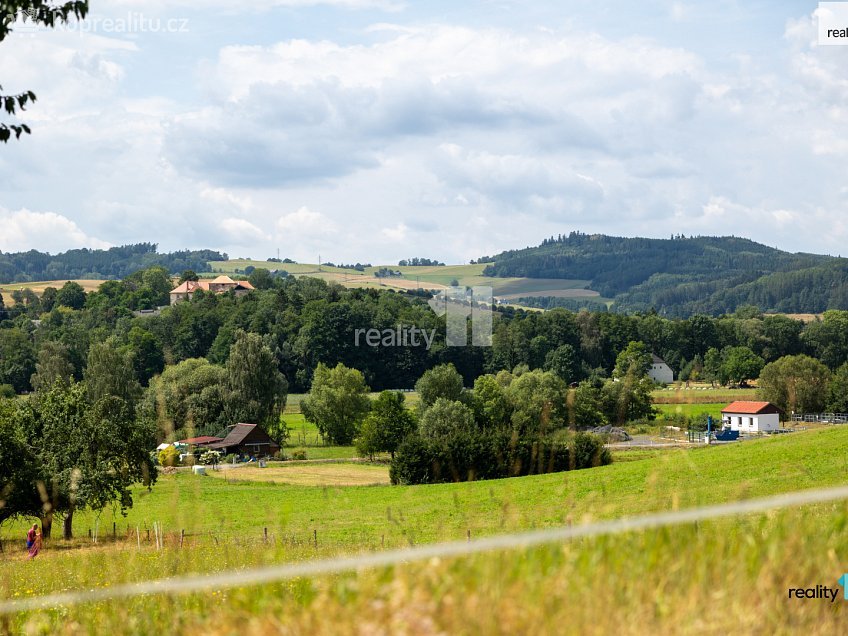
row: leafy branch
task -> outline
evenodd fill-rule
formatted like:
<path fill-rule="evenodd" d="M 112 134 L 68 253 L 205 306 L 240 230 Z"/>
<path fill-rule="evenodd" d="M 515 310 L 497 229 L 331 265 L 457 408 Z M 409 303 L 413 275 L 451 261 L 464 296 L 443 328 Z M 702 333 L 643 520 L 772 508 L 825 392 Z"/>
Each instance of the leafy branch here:
<path fill-rule="evenodd" d="M 11 33 L 18 18 L 25 22 L 32 22 L 52 29 L 58 24 L 68 23 L 71 18 L 82 19 L 87 15 L 89 8 L 88 0 L 74 0 L 58 4 L 42 0 L 15 0 L 11 1 L 0 1 L 0 43 Z M 14 116 L 20 111 L 25 111 L 27 104 L 36 102 L 36 96 L 31 90 L 13 95 L 4 95 L 0 92 L 0 106 L 7 115 Z M 23 133 L 30 134 L 32 130 L 25 124 L 8 124 L 0 122 L 0 142 L 7 143 L 13 134 L 17 140 Z"/>

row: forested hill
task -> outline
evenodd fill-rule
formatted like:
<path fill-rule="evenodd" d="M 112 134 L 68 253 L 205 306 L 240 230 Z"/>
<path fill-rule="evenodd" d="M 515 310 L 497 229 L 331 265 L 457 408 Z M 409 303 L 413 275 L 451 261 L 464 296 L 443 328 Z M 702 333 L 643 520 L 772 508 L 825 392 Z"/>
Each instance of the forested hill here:
<path fill-rule="evenodd" d="M 504 252 L 493 257 L 483 257 L 480 262 L 491 262 L 484 271 L 486 276 L 578 279 L 591 280 L 590 287 L 606 298 L 613 299 L 617 310 L 656 310 L 667 315 L 684 316 L 696 313 L 717 314 L 734 311 L 740 305 L 755 305 L 765 312 L 816 313 L 829 309 L 848 309 L 848 259 L 817 255 L 785 252 L 739 237 L 681 237 L 666 239 L 626 238 L 573 232 L 568 235 L 546 239 L 540 246 Z"/>
<path fill-rule="evenodd" d="M 104 250 L 78 249 L 54 255 L 33 250 L 20 253 L 0 253 L 0 283 L 5 283 L 69 279 L 122 279 L 139 270 L 157 265 L 165 267 L 172 273 L 179 273 L 185 270 L 206 271 L 209 261 L 227 260 L 229 256 L 213 250 L 181 251 L 164 254 L 157 253 L 157 245 L 152 243 L 141 243 Z"/>

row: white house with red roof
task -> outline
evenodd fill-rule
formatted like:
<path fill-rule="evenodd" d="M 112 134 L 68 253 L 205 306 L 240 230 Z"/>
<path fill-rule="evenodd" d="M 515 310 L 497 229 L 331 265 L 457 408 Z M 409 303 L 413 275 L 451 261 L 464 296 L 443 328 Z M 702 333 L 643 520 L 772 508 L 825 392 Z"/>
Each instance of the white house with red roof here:
<path fill-rule="evenodd" d="M 173 305 L 184 300 L 190 300 L 194 293 L 198 290 L 219 294 L 233 291 L 236 296 L 242 296 L 255 288 L 247 281 L 235 281 L 227 276 L 223 275 L 209 281 L 202 280 L 194 281 L 185 281 L 179 285 L 170 292 L 170 304 Z"/>
<path fill-rule="evenodd" d="M 723 427 L 743 433 L 765 432 L 780 430 L 780 421 L 781 409 L 769 402 L 753 401 L 736 401 L 721 410 L 722 415 Z"/>

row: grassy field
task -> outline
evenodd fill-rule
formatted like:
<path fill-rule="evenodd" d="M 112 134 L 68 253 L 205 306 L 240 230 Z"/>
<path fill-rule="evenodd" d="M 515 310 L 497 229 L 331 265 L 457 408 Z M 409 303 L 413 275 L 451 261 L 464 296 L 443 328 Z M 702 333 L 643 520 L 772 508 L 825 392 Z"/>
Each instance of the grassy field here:
<path fill-rule="evenodd" d="M 4 625 L 7 630 L 34 633 L 162 633 L 389 633 L 790 633 L 836 633 L 844 627 L 846 606 L 805 600 L 787 602 L 787 588 L 834 583 L 848 567 L 848 506 L 840 503 L 562 544 L 545 548 L 411 564 L 369 572 L 167 598 L 157 596 L 19 615 Z M 136 504 L 125 520 L 118 517 L 120 533 L 161 520 L 170 535 L 164 551 L 132 540 L 92 547 L 83 539 L 65 548 L 57 541 L 32 563 L 7 554 L 0 559 L 0 597 L 17 598 L 61 590 L 89 589 L 118 583 L 190 572 L 205 572 L 466 537 L 584 522 L 845 483 L 848 479 L 848 427 L 837 427 L 723 446 L 650 453 L 598 469 L 498 481 L 411 487 L 322 487 L 255 482 L 229 483 L 222 479 L 182 474 L 163 476 L 151 493 L 136 492 Z M 95 519 L 81 514 L 74 525 L 83 537 Z M 23 522 L 4 528 L 5 538 L 22 536 Z M 184 548 L 178 548 L 180 529 L 189 532 Z M 100 517 L 101 528 L 112 526 L 108 511 Z M 265 526 L 270 532 L 268 544 L 262 539 Z"/>
<path fill-rule="evenodd" d="M 707 385 L 694 385 L 688 389 L 683 386 L 655 390 L 652 394 L 654 404 L 716 404 L 720 403 L 724 406 L 735 400 L 756 400 L 756 389 L 752 388 L 742 389 L 712 388 Z"/>
<path fill-rule="evenodd" d="M 228 261 L 209 262 L 210 272 L 234 275 L 236 269 L 243 271 L 248 266 L 276 269 L 283 269 L 292 274 L 320 278 L 329 282 L 336 282 L 346 287 L 409 289 L 421 288 L 436 291 L 450 285 L 456 280 L 461 286 L 491 286 L 496 296 L 507 299 L 533 296 L 580 297 L 600 297 L 597 292 L 586 289 L 589 280 L 510 278 L 488 277 L 481 275 L 486 264 L 402 267 L 395 265 L 374 266 L 361 271 L 309 264 L 272 263 L 242 259 Z M 402 277 L 376 278 L 375 273 L 383 267 L 402 273 Z"/>
<path fill-rule="evenodd" d="M 655 406 L 661 415 L 681 415 L 689 417 L 694 417 L 706 413 L 713 416 L 714 421 L 720 421 L 721 417 L 721 411 L 727 404 L 727 402 L 719 402 L 717 403 L 693 403 L 671 404 L 656 404 Z"/>

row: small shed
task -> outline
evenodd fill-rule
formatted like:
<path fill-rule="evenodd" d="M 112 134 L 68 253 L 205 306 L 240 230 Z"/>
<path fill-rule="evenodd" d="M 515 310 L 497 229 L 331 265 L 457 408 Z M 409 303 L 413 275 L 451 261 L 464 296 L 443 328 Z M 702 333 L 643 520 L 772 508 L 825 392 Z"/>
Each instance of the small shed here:
<path fill-rule="evenodd" d="M 180 440 L 176 443 L 190 447 L 205 448 L 210 447 L 212 444 L 223 441 L 222 438 L 211 436 L 199 436 Z"/>
<path fill-rule="evenodd" d="M 255 457 L 263 457 L 272 455 L 281 448 L 268 434 L 265 430 L 256 424 L 238 423 L 232 427 L 229 433 L 223 440 L 209 444 L 209 448 L 222 451 L 227 454 L 249 455 Z"/>
<path fill-rule="evenodd" d="M 723 428 L 728 428 L 732 431 L 747 432 L 766 432 L 779 430 L 781 409 L 769 402 L 753 401 L 737 401 L 730 404 L 722 410 L 722 416 Z"/>
<path fill-rule="evenodd" d="M 662 384 L 670 384 L 674 382 L 674 372 L 664 360 L 653 354 L 651 367 L 648 371 L 648 376 L 655 382 Z"/>

